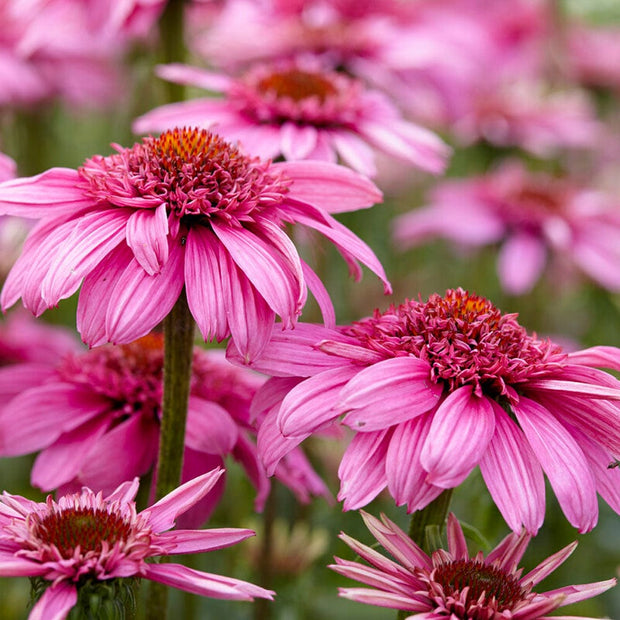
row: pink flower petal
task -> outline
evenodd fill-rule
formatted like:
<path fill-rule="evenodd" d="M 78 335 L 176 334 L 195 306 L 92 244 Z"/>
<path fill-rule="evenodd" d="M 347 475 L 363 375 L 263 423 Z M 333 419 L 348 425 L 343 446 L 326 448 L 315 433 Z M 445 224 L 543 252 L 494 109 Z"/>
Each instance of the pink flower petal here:
<path fill-rule="evenodd" d="M 42 575 L 48 572 L 49 568 L 29 559 L 17 557 L 12 553 L 8 553 L 0 551 L 0 577 L 33 577 Z"/>
<path fill-rule="evenodd" d="M 245 600 L 250 601 L 257 597 L 272 600 L 275 593 L 244 581 L 194 570 L 178 564 L 145 564 L 145 577 L 152 580 L 192 593 L 212 598 L 234 600 Z"/>
<path fill-rule="evenodd" d="M 53 168 L 35 176 L 10 180 L 0 184 L 0 214 L 17 215 L 28 218 L 46 218 L 78 213 L 81 210 L 94 207 L 96 202 L 80 188 L 80 176 L 76 170 L 65 168 Z"/>
<path fill-rule="evenodd" d="M 510 528 L 515 532 L 520 532 L 523 526 L 532 535 L 536 534 L 544 519 L 545 507 L 545 489 L 543 473 L 535 454 L 526 440 L 522 432 L 497 403 L 490 401 L 495 412 L 495 433 L 480 460 L 480 469 L 490 493 L 494 501 Z"/>
<path fill-rule="evenodd" d="M 343 510 L 355 510 L 369 503 L 386 487 L 387 481 L 385 470 L 385 458 L 391 436 L 390 430 L 371 433 L 360 433 L 355 436 L 347 448 L 339 466 L 338 473 L 341 482 L 338 500 L 344 501 Z"/>
<path fill-rule="evenodd" d="M 367 432 L 379 430 L 403 422 L 419 415 L 433 408 L 438 402 L 444 386 L 430 380 L 430 365 L 425 361 L 412 357 L 399 357 L 385 360 L 363 369 L 342 389 L 337 405 L 338 411 L 347 413 L 342 422 L 358 432 Z"/>
<path fill-rule="evenodd" d="M 77 590 L 75 585 L 64 581 L 59 581 L 58 583 L 54 583 L 51 587 L 47 588 L 39 600 L 34 606 L 30 612 L 27 620 L 64 620 L 77 602 Z"/>
<path fill-rule="evenodd" d="M 127 220 L 126 233 L 126 240 L 140 266 L 150 275 L 160 272 L 162 265 L 168 260 L 169 250 L 167 235 L 169 231 L 166 210 L 166 204 L 162 203 L 157 209 L 136 209 Z"/>
<path fill-rule="evenodd" d="M 180 295 L 184 285 L 183 270 L 184 248 L 179 244 L 174 243 L 171 249 L 169 259 L 158 274 L 148 275 L 135 259 L 130 262 L 116 283 L 109 300 L 106 316 L 106 334 L 108 341 L 117 344 L 128 343 L 147 334 L 168 315 Z"/>
<path fill-rule="evenodd" d="M 595 526 L 598 516 L 595 480 L 581 449 L 575 440 L 560 422 L 546 409 L 536 402 L 523 397 L 517 405 L 513 405 L 514 412 L 521 427 L 550 481 L 561 507 L 570 523 L 582 532 L 588 531 Z"/>
<path fill-rule="evenodd" d="M 237 440 L 238 434 L 238 428 L 236 423 L 231 417 L 227 410 L 217 403 L 208 401 L 190 394 L 189 400 L 188 415 L 185 438 L 186 445 L 194 450 L 206 452 L 212 454 L 224 455 L 230 453 Z"/>
<path fill-rule="evenodd" d="M 427 482 L 446 488 L 454 487 L 461 483 L 478 463 L 493 435 L 495 426 L 494 412 L 489 400 L 485 397 L 477 397 L 473 392 L 471 386 L 463 386 L 450 394 L 440 405 L 434 415 L 427 439 L 420 455 L 421 464 L 428 473 Z"/>
<path fill-rule="evenodd" d="M 334 307 L 328 292 L 321 280 L 313 270 L 302 260 L 301 264 L 304 279 L 309 289 L 313 295 L 318 305 L 322 315 L 325 327 L 330 329 L 334 329 L 336 325 L 336 320 Z"/>
<path fill-rule="evenodd" d="M 608 590 L 616 585 L 616 579 L 610 579 L 608 580 L 585 584 L 566 586 L 543 593 L 547 596 L 563 595 L 562 606 L 572 604 L 598 595 Z"/>
<path fill-rule="evenodd" d="M 202 88 L 210 91 L 223 92 L 229 88 L 232 82 L 231 78 L 223 74 L 210 71 L 181 63 L 172 63 L 168 64 L 155 66 L 155 74 L 159 77 L 166 80 L 177 83 Z"/>
<path fill-rule="evenodd" d="M 502 247 L 498 257 L 498 270 L 500 281 L 507 292 L 514 295 L 524 294 L 531 290 L 543 271 L 546 259 L 546 248 L 542 239 L 528 233 L 515 233 L 506 240 Z"/>
<path fill-rule="evenodd" d="M 374 177 L 377 172 L 375 161 L 375 156 L 372 148 L 366 142 L 353 132 L 344 130 L 334 131 L 330 135 L 332 143 L 345 164 L 346 164 L 361 174 L 368 177 Z"/>
<path fill-rule="evenodd" d="M 429 607 L 409 597 L 387 592 L 366 588 L 339 588 L 339 596 L 362 603 L 372 605 L 399 610 L 420 611 Z M 430 615 L 429 613 L 429 620 L 434 620 Z M 414 616 L 418 620 L 418 615 Z"/>
<path fill-rule="evenodd" d="M 283 400 L 278 416 L 278 423 L 283 434 L 287 436 L 304 434 L 313 432 L 328 422 L 338 417 L 339 413 L 335 406 L 342 388 L 357 372 L 357 367 L 344 367 L 327 370 L 307 379 L 291 390 Z"/>
<path fill-rule="evenodd" d="M 570 361 L 576 364 L 590 366 L 608 368 L 613 370 L 620 371 L 620 349 L 616 347 L 606 346 L 596 346 L 570 353 L 569 354 Z"/>
<path fill-rule="evenodd" d="M 206 530 L 180 530 L 176 529 L 171 531 L 161 533 L 157 535 L 157 545 L 161 544 L 168 554 L 177 554 L 200 553 L 224 548 L 242 541 L 250 537 L 255 536 L 255 532 L 249 529 L 229 528 L 213 528 Z"/>
<path fill-rule="evenodd" d="M 210 491 L 225 470 L 217 468 L 198 477 L 180 486 L 141 513 L 146 516 L 149 524 L 153 531 L 157 533 L 171 529 L 174 525 L 177 516 L 188 510 Z"/>
<path fill-rule="evenodd" d="M 291 122 L 285 122 L 281 128 L 281 148 L 283 156 L 287 160 L 299 160 L 306 159 L 316 146 L 318 132 L 316 128 L 311 125 L 299 126 Z"/>
<path fill-rule="evenodd" d="M 220 270 L 220 257 L 224 251 L 219 248 L 220 244 L 217 238 L 205 227 L 193 227 L 188 232 L 186 245 L 185 264 L 185 271 L 186 291 L 189 308 L 205 341 L 215 339 L 219 342 L 229 335 L 229 331 L 225 308 L 223 301 L 224 292 Z"/>
<path fill-rule="evenodd" d="M 382 194 L 375 184 L 366 177 L 346 167 L 324 162 L 306 160 L 277 163 L 272 165 L 273 172 L 280 171 L 287 177 L 293 180 L 288 196 L 293 199 L 318 207 L 330 213 L 337 213 L 357 210 L 370 207 L 382 201 Z"/>
<path fill-rule="evenodd" d="M 41 385 L 57 377 L 56 370 L 47 364 L 39 363 L 25 363 L 21 364 L 16 364 L 0 368 L 0 403 L 7 403 L 16 395 L 24 391 Z"/>

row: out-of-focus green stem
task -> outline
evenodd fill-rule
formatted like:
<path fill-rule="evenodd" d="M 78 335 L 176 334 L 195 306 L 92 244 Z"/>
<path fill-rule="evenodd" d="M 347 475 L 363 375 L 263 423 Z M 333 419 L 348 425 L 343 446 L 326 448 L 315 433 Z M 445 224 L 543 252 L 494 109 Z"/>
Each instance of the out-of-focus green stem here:
<path fill-rule="evenodd" d="M 185 0 L 168 0 L 160 22 L 161 63 L 181 63 L 185 61 L 186 53 L 184 35 L 184 18 Z M 181 101 L 184 99 L 185 89 L 183 85 L 172 83 L 166 81 L 165 85 L 166 91 L 166 101 L 171 102 Z"/>
<path fill-rule="evenodd" d="M 179 486 L 182 471 L 185 433 L 191 374 L 195 323 L 188 306 L 184 290 L 164 322 L 164 368 L 162 414 L 156 481 L 156 500 L 160 499 Z M 167 599 L 167 587 L 160 584 L 152 583 L 147 609 L 147 619 L 165 619 Z"/>
<path fill-rule="evenodd" d="M 273 584 L 272 547 L 273 549 L 273 529 L 277 511 L 276 485 L 274 479 L 268 495 L 262 517 L 263 522 L 262 535 L 261 552 L 259 558 L 258 574 L 260 586 L 269 589 Z M 254 620 L 270 620 L 272 607 L 267 599 L 257 598 L 253 604 L 254 616 Z"/>

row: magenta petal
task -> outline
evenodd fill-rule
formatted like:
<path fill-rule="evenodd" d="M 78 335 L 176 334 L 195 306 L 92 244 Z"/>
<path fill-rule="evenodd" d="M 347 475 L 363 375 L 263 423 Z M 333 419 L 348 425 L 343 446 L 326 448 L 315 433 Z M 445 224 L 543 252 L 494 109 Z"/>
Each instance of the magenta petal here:
<path fill-rule="evenodd" d="M 148 274 L 152 275 L 159 272 L 163 264 L 167 261 L 169 253 L 168 238 L 168 223 L 166 211 L 166 204 L 162 203 L 159 207 L 152 209 L 136 209 L 127 220 L 126 233 L 126 242 L 132 250 L 137 261 Z"/>
<path fill-rule="evenodd" d="M 48 572 L 49 568 L 41 564 L 25 558 L 17 557 L 12 553 L 8 554 L 5 558 L 3 551 L 0 551 L 0 577 L 31 577 L 43 575 Z"/>
<path fill-rule="evenodd" d="M 214 224 L 212 226 L 215 233 L 226 248 L 239 268 L 274 312 L 281 316 L 285 325 L 291 327 L 299 314 L 305 297 L 305 288 L 300 261 L 292 242 L 286 238 L 286 253 L 246 229 Z"/>
<path fill-rule="evenodd" d="M 127 221 L 129 216 L 128 209 L 112 208 L 107 210 L 89 213 L 70 223 L 72 225 L 70 234 L 62 241 L 62 246 L 57 251 L 41 284 L 41 296 L 49 306 L 55 306 L 58 301 L 71 295 L 78 287 L 83 278 L 108 254 L 124 240 Z M 69 222 L 65 227 L 69 230 Z"/>
<path fill-rule="evenodd" d="M 382 194 L 375 184 L 366 177 L 345 167 L 324 162 L 307 160 L 295 162 L 284 162 L 271 165 L 273 170 L 282 171 L 285 176 L 293 180 L 288 195 L 293 199 L 316 206 L 330 213 L 336 213 L 356 210 L 369 207 L 382 201 Z"/>
<path fill-rule="evenodd" d="M 473 394 L 472 387 L 467 385 L 457 389 L 444 400 L 435 412 L 429 433 L 420 456 L 421 465 L 429 472 L 427 482 L 449 489 L 460 484 L 478 463 L 493 435 L 495 426 L 494 412 L 489 400 L 485 397 L 479 397 Z"/>
<path fill-rule="evenodd" d="M 168 494 L 158 502 L 141 513 L 146 516 L 149 524 L 153 531 L 157 533 L 168 530 L 173 527 L 177 516 L 188 510 L 210 491 L 224 472 L 222 468 L 217 468 L 185 483 Z"/>
<path fill-rule="evenodd" d="M 245 600 L 250 601 L 257 597 L 272 599 L 274 593 L 244 581 L 194 570 L 178 564 L 145 564 L 145 577 L 152 580 L 192 593 L 219 599 L 238 600 Z"/>
<path fill-rule="evenodd" d="M 128 343 L 147 334 L 168 315 L 180 295 L 184 285 L 183 270 L 184 249 L 179 243 L 174 243 L 171 249 L 169 259 L 158 274 L 148 275 L 135 259 L 131 261 L 116 283 L 109 300 L 106 318 L 106 334 L 109 341 L 115 344 Z"/>
<path fill-rule="evenodd" d="M 396 357 L 379 362 L 360 371 L 342 390 L 336 407 L 339 412 L 347 413 L 342 422 L 358 432 L 376 431 L 406 421 L 431 409 L 437 404 L 443 389 L 442 385 L 430 380 L 430 365 L 425 361 L 412 357 Z"/>
<path fill-rule="evenodd" d="M 325 327 L 332 329 L 336 327 L 336 320 L 334 307 L 328 292 L 323 283 L 314 271 L 302 260 L 301 262 L 303 274 L 306 284 L 316 300 L 322 315 Z"/>
<path fill-rule="evenodd" d="M 502 247 L 498 257 L 498 270 L 500 281 L 507 292 L 514 295 L 520 295 L 529 292 L 543 271 L 546 259 L 546 248 L 544 243 L 540 238 L 528 233 L 517 233 L 508 238 Z"/>
<path fill-rule="evenodd" d="M 64 581 L 59 581 L 47 589 L 30 612 L 27 620 L 64 620 L 77 602 L 77 590 L 75 585 Z"/>
<path fill-rule="evenodd" d="M 41 452 L 38 456 L 31 471 L 31 483 L 44 491 L 50 491 L 68 482 L 78 475 L 79 470 L 86 461 L 89 451 L 102 437 L 111 422 L 109 416 L 101 416 L 88 421 L 77 428 L 60 436 L 58 440 Z"/>
<path fill-rule="evenodd" d="M 210 91 L 223 92 L 227 90 L 231 84 L 232 79 L 224 74 L 214 72 L 181 63 L 172 63 L 168 64 L 155 66 L 155 72 L 157 76 L 166 80 L 177 83 L 202 88 Z"/>
<path fill-rule="evenodd" d="M 355 510 L 366 505 L 376 497 L 386 486 L 385 459 L 391 435 L 391 430 L 372 433 L 361 433 L 356 435 L 347 448 L 339 466 L 338 473 L 341 483 L 338 500 L 344 501 L 343 510 Z"/>
<path fill-rule="evenodd" d="M 596 346 L 571 353 L 569 353 L 569 360 L 573 363 L 581 365 L 600 367 L 620 371 L 620 348 L 609 346 Z"/>
<path fill-rule="evenodd" d="M 346 130 L 334 131 L 331 136 L 331 140 L 343 162 L 358 172 L 368 177 L 372 177 L 376 175 L 377 171 L 375 163 L 375 156 L 372 148 L 362 139 L 354 133 Z"/>
<path fill-rule="evenodd" d="M 513 410 L 526 437 L 549 479 L 560 504 L 569 522 L 582 532 L 589 531 L 597 523 L 598 511 L 595 480 L 581 449 L 573 437 L 559 421 L 546 409 L 535 401 L 522 397 L 517 405 L 513 405 Z"/>
<path fill-rule="evenodd" d="M 407 511 L 412 512 L 425 506 L 440 494 L 445 489 L 430 484 L 426 481 L 427 473 L 420 464 L 420 453 L 428 435 L 432 419 L 432 415 L 421 415 L 411 420 L 397 425 L 392 436 L 387 452 L 385 467 L 389 491 L 398 506 L 407 504 Z"/>
<path fill-rule="evenodd" d="M 291 122 L 285 122 L 281 128 L 281 150 L 283 155 L 286 160 L 297 160 L 306 159 L 316 146 L 318 134 L 317 128 L 311 125 L 297 125 Z"/>
<path fill-rule="evenodd" d="M 238 434 L 238 429 L 237 425 L 228 412 L 220 405 L 214 402 L 208 401 L 191 394 L 189 398 L 188 414 L 185 438 L 186 445 L 194 450 L 201 451 L 211 454 L 225 455 L 231 452 L 237 440 Z"/>
<path fill-rule="evenodd" d="M 250 537 L 255 536 L 255 532 L 249 529 L 229 528 L 213 528 L 205 530 L 174 530 L 158 534 L 157 539 L 157 545 L 161 544 L 168 554 L 177 554 L 200 553 L 224 548 L 242 541 Z"/>
<path fill-rule="evenodd" d="M 10 401 L 0 414 L 0 453 L 4 456 L 12 456 L 29 453 L 49 446 L 63 433 L 71 430 L 93 418 L 110 408 L 111 404 L 108 399 L 95 393 L 89 388 L 71 384 L 56 383 L 26 390 Z"/>
<path fill-rule="evenodd" d="M 66 214 L 75 214 L 81 210 L 95 205 L 95 200 L 86 195 L 79 185 L 80 177 L 76 170 L 65 168 L 53 168 L 35 176 L 10 180 L 0 184 L 0 214 L 16 215 L 28 218 L 45 218 L 54 217 Z"/>
<path fill-rule="evenodd" d="M 291 390 L 283 400 L 278 416 L 278 423 L 283 434 L 287 436 L 293 436 L 313 432 L 328 422 L 338 417 L 339 413 L 335 406 L 342 387 L 358 372 L 356 367 L 345 367 L 328 370 L 307 379 Z"/>
<path fill-rule="evenodd" d="M 57 377 L 56 371 L 52 366 L 42 363 L 24 363 L 7 366 L 0 368 L 0 403 L 7 403 L 16 395 L 24 391 L 41 385 Z"/>
<path fill-rule="evenodd" d="M 187 300 L 191 312 L 205 341 L 215 339 L 219 342 L 229 335 L 228 321 L 224 301 L 224 292 L 220 270 L 220 257 L 223 252 L 219 247 L 220 243 L 213 233 L 205 227 L 194 227 L 189 230 L 187 235 L 185 261 L 185 276 Z"/>
<path fill-rule="evenodd" d="M 544 478 L 540 464 L 522 432 L 497 403 L 491 401 L 495 414 L 495 433 L 480 460 L 480 469 L 490 493 L 494 501 L 510 528 L 515 532 L 520 532 L 523 526 L 532 535 L 536 534 L 544 519 L 545 507 L 545 491 Z"/>

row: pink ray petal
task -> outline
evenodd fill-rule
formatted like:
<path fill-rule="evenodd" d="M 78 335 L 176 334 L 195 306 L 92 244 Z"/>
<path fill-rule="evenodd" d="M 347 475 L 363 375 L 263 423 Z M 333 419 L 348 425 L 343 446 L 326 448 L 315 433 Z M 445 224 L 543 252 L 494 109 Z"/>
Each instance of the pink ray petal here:
<path fill-rule="evenodd" d="M 598 399 L 605 399 L 620 400 L 620 387 L 609 387 L 587 383 L 582 383 L 575 381 L 569 381 L 554 379 L 536 379 L 528 382 L 528 389 L 542 390 L 553 392 L 557 391 L 565 393 L 570 393 L 579 395 L 583 397 Z"/>
<path fill-rule="evenodd" d="M 339 155 L 346 164 L 361 174 L 368 177 L 374 177 L 377 172 L 375 161 L 375 156 L 372 148 L 362 139 L 357 135 L 350 131 L 343 130 L 331 132 L 331 141 Z"/>
<path fill-rule="evenodd" d="M 342 422 L 358 432 L 376 431 L 403 422 L 419 415 L 433 408 L 438 402 L 444 386 L 430 380 L 430 365 L 425 361 L 412 357 L 396 357 L 379 362 L 360 371 L 342 390 L 336 408 L 341 412 L 348 412 Z"/>
<path fill-rule="evenodd" d="M 493 435 L 495 426 L 494 412 L 489 400 L 485 397 L 479 397 L 474 394 L 471 386 L 463 386 L 448 395 L 435 412 L 429 433 L 420 455 L 420 462 L 429 474 L 427 479 L 429 483 L 446 488 L 454 487 L 461 483 L 478 463 Z"/>
<path fill-rule="evenodd" d="M 168 259 L 169 249 L 167 236 L 169 231 L 166 210 L 166 204 L 162 203 L 159 207 L 152 209 L 136 209 L 127 220 L 126 233 L 126 240 L 136 259 L 143 269 L 150 275 L 157 274 Z"/>
<path fill-rule="evenodd" d="M 303 277 L 309 289 L 313 295 L 319 307 L 324 322 L 324 326 L 330 329 L 334 329 L 336 325 L 336 320 L 334 307 L 328 292 L 321 280 L 313 270 L 302 260 L 301 262 Z"/>
<path fill-rule="evenodd" d="M 513 410 L 526 437 L 549 479 L 560 504 L 569 522 L 583 532 L 588 531 L 595 526 L 598 516 L 595 480 L 581 449 L 575 440 L 550 412 L 537 402 L 523 397 L 517 405 L 513 405 Z"/>
<path fill-rule="evenodd" d="M 399 610 L 420 611 L 429 607 L 409 597 L 387 592 L 366 588 L 338 588 L 339 596 L 362 603 Z M 429 620 L 434 620 L 434 616 L 429 615 Z"/>
<path fill-rule="evenodd" d="M 545 592 L 545 596 L 564 595 L 561 606 L 572 604 L 598 595 L 608 590 L 616 585 L 616 579 L 610 579 L 608 580 L 585 584 L 565 586 L 557 589 Z"/>
<path fill-rule="evenodd" d="M 315 149 L 318 135 L 317 129 L 313 125 L 299 126 L 291 122 L 285 122 L 281 128 L 281 148 L 283 156 L 287 160 L 299 160 L 306 159 L 311 152 Z"/>
<path fill-rule="evenodd" d="M 620 371 L 620 349 L 616 347 L 606 346 L 596 346 L 574 352 L 569 353 L 569 360 L 574 363 L 589 366 L 608 368 L 613 370 Z"/>
<path fill-rule="evenodd" d="M 577 547 L 577 542 L 575 541 L 559 551 L 548 557 L 540 564 L 525 575 L 519 580 L 521 584 L 529 584 L 535 586 L 553 572 L 568 559 Z"/>
<path fill-rule="evenodd" d="M 31 577 L 40 576 L 48 572 L 49 568 L 33 561 L 29 559 L 17 557 L 12 553 L 6 555 L 0 550 L 0 577 Z"/>
<path fill-rule="evenodd" d="M 0 403 L 5 404 L 12 398 L 18 394 L 28 389 L 39 386 L 57 377 L 56 370 L 47 364 L 39 363 L 29 363 L 14 364 L 0 369 Z"/>
<path fill-rule="evenodd" d="M 491 401 L 495 414 L 495 433 L 480 461 L 480 469 L 491 496 L 510 528 L 515 532 L 520 532 L 523 525 L 532 535 L 536 534 L 544 519 L 545 507 L 545 487 L 542 469 L 533 451 L 520 430 L 497 403 Z"/>
<path fill-rule="evenodd" d="M 273 164 L 272 169 L 283 172 L 285 176 L 293 180 L 288 196 L 297 201 L 303 202 L 325 210 L 329 213 L 337 213 L 356 210 L 370 207 L 382 201 L 383 197 L 381 192 L 374 183 L 364 176 L 343 166 L 335 166 L 327 162 L 304 160 L 306 161 L 292 161 Z"/>
<path fill-rule="evenodd" d="M 498 257 L 498 270 L 500 281 L 507 292 L 514 295 L 524 294 L 531 290 L 543 271 L 546 260 L 546 247 L 540 238 L 528 233 L 515 233 L 503 244 Z"/>
<path fill-rule="evenodd" d="M 181 63 L 172 63 L 168 64 L 155 66 L 155 72 L 158 77 L 173 82 L 205 89 L 210 91 L 223 92 L 227 90 L 233 81 L 231 78 L 223 74 L 210 71 Z"/>
<path fill-rule="evenodd" d="M 249 529 L 231 528 L 212 528 L 207 530 L 174 530 L 158 534 L 157 539 L 157 544 L 161 544 L 168 554 L 177 554 L 200 553 L 214 550 L 224 548 L 242 541 L 250 537 L 255 536 L 255 532 Z"/>
<path fill-rule="evenodd" d="M 236 423 L 225 408 L 214 402 L 208 401 L 194 395 L 189 396 L 188 415 L 185 438 L 186 445 L 192 449 L 209 453 L 223 455 L 227 454 L 233 449 L 238 437 L 238 428 Z"/>

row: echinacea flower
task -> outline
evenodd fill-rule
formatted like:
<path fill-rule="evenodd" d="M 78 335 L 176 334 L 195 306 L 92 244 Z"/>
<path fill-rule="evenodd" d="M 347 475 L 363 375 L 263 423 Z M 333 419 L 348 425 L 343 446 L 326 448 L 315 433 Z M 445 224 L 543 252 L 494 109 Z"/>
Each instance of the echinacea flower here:
<path fill-rule="evenodd" d="M 509 162 L 495 171 L 479 177 L 446 181 L 438 185 L 433 191 L 429 205 L 399 216 L 394 222 L 394 235 L 398 244 L 404 248 L 416 245 L 431 237 L 442 237 L 468 248 L 501 242 L 497 269 L 502 287 L 511 294 L 526 294 L 540 277 L 551 256 L 575 265 L 599 284 L 614 292 L 620 289 L 620 201 L 611 195 L 593 188 L 583 187 L 567 178 L 556 177 L 542 173 L 529 173 L 521 163 Z"/>
<path fill-rule="evenodd" d="M 218 468 L 190 481 L 171 492 L 155 504 L 138 513 L 134 500 L 139 484 L 137 479 L 122 484 L 106 497 L 85 487 L 78 493 L 63 496 L 56 501 L 50 496 L 42 503 L 4 492 L 0 499 L 0 575 L 37 578 L 50 583 L 30 614 L 30 618 L 51 618 L 63 620 L 77 603 L 80 589 L 98 582 L 108 583 L 117 578 L 140 577 L 182 589 L 188 592 L 214 598 L 249 601 L 256 597 L 273 599 L 273 592 L 237 579 L 202 572 L 174 563 L 149 563 L 148 558 L 172 554 L 202 553 L 235 544 L 255 534 L 252 530 L 232 528 L 197 530 L 172 530 L 177 518 L 210 491 L 224 471 Z"/>
<path fill-rule="evenodd" d="M 344 167 L 322 162 L 286 162 L 273 164 L 240 154 L 238 149 L 207 130 L 175 128 L 126 149 L 116 145 L 117 155 L 91 157 L 80 169 L 54 168 L 36 176 L 0 183 L 0 212 L 41 219 L 26 240 L 23 252 L 8 276 L 0 298 L 4 310 L 20 299 L 36 316 L 74 293 L 82 283 L 77 312 L 77 325 L 84 341 L 93 347 L 110 341 L 122 345 L 145 335 L 167 316 L 185 287 L 189 307 L 204 338 L 221 340 L 232 334 L 248 359 L 257 356 L 268 338 L 276 313 L 287 327 L 294 326 L 310 288 L 328 318 L 334 315 L 329 297 L 316 274 L 304 263 L 283 228 L 285 223 L 297 223 L 317 230 L 334 243 L 358 278 L 361 274 L 358 259 L 381 277 L 387 292 L 390 288 L 381 265 L 368 246 L 328 214 L 372 206 L 382 195 L 372 182 Z"/>
<path fill-rule="evenodd" d="M 335 557 L 336 564 L 328 567 L 341 574 L 371 587 L 369 588 L 339 588 L 340 596 L 362 603 L 411 612 L 408 620 L 484 620 L 499 619 L 540 620 L 556 618 L 547 614 L 560 607 L 596 596 L 614 586 L 616 579 L 592 583 L 566 586 L 540 593 L 532 590 L 567 559 L 578 545 L 574 542 L 546 559 L 525 575 L 518 565 L 531 539 L 525 532 L 509 534 L 485 557 L 481 551 L 471 558 L 460 524 L 453 514 L 449 514 L 447 528 L 448 550 L 438 549 L 429 556 L 395 524 L 382 514 L 381 520 L 361 511 L 364 522 L 377 541 L 394 559 L 389 558 L 343 533 L 339 536 L 368 565 Z M 581 617 L 562 616 L 562 620 L 592 620 Z"/>
<path fill-rule="evenodd" d="M 597 492 L 620 514 L 620 470 L 607 467 L 620 455 L 620 382 L 597 366 L 620 370 L 620 349 L 604 345 L 566 354 L 557 344 L 528 334 L 512 314 L 503 314 L 487 300 L 459 289 L 433 295 L 425 302 L 412 300 L 342 328 L 332 329 L 301 323 L 293 332 L 274 331 L 269 345 L 252 367 L 273 376 L 256 395 L 261 403 L 269 403 L 269 412 L 259 431 L 258 448 L 269 474 L 280 458 L 310 435 L 343 416 L 342 423 L 356 432 L 339 465 L 340 493 L 346 511 L 369 504 L 386 486 L 398 505 L 406 504 L 409 512 L 423 508 L 445 489 L 458 486 L 477 465 L 497 506 L 512 530 L 535 533 L 543 522 L 545 507 L 544 471 L 569 522 L 583 532 L 595 526 L 598 516 Z M 239 363 L 243 360 L 231 342 L 228 358 Z"/>
<path fill-rule="evenodd" d="M 373 148 L 430 172 L 439 173 L 445 169 L 449 148 L 432 132 L 403 118 L 389 99 L 381 92 L 366 89 L 361 82 L 341 73 L 324 69 L 318 62 L 297 61 L 255 66 L 238 79 L 184 65 L 166 65 L 159 67 L 158 74 L 167 79 L 225 93 L 223 99 L 204 98 L 169 104 L 148 112 L 134 122 L 133 129 L 138 133 L 164 130 L 171 127 L 188 125 L 215 129 L 228 140 L 237 141 L 245 152 L 264 158 L 274 158 L 281 155 L 287 160 L 314 160 L 335 161 L 338 157 L 349 166 L 368 176 L 376 175 Z"/>
<path fill-rule="evenodd" d="M 156 461 L 160 428 L 164 357 L 162 333 L 153 333 L 127 345 L 106 345 L 87 351 L 69 353 L 40 368 L 32 363 L 12 366 L 0 374 L 0 391 L 5 403 L 0 409 L 0 456 L 14 456 L 40 451 L 31 472 L 31 483 L 45 491 L 56 489 L 66 492 L 78 490 L 83 485 L 108 493 L 124 481 L 149 472 Z M 231 456 L 239 461 L 257 491 L 256 510 L 262 510 L 270 485 L 257 455 L 255 440 L 257 425 L 250 417 L 250 403 L 264 378 L 248 370 L 235 367 L 224 359 L 222 352 L 194 347 L 182 481 L 187 480 L 224 464 L 224 457 Z M 297 450 L 283 461 L 276 474 L 304 502 L 313 494 L 330 494 L 301 451 Z M 184 524 L 196 525 L 205 521 L 220 499 L 224 486 L 223 476 L 212 491 L 182 518 Z"/>

